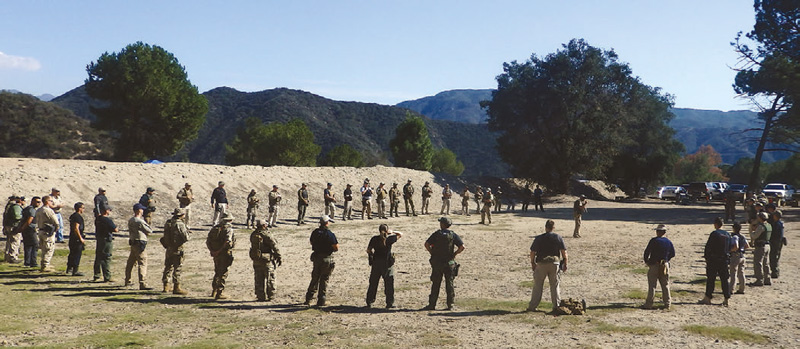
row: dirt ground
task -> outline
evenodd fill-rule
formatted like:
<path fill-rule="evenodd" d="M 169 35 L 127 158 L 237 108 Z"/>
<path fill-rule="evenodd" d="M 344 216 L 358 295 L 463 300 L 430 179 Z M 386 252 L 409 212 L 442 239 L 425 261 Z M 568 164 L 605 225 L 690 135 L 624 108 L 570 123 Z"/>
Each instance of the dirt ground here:
<path fill-rule="evenodd" d="M 436 194 L 431 201 L 431 215 L 403 216 L 386 220 L 341 221 L 339 211 L 331 228 L 341 242 L 329 288 L 328 306 L 321 308 L 301 306 L 311 271 L 309 236 L 314 224 L 296 226 L 296 196 L 300 181 L 308 182 L 314 200 L 309 208 L 310 222 L 322 212 L 321 191 L 329 180 L 339 194 L 347 181 L 358 186 L 365 176 L 377 181 L 405 183 L 411 177 L 418 190 L 426 179 L 434 183 L 436 193 L 443 184 L 426 172 L 382 167 L 358 169 L 228 167 L 190 164 L 145 165 L 79 161 L 0 159 L 0 186 L 17 195 L 43 194 L 53 186 L 60 186 L 66 200 L 90 202 L 98 186 L 105 186 L 116 209 L 111 218 L 124 227 L 132 205 L 148 185 L 156 186 L 160 207 L 156 217 L 159 228 L 177 202 L 174 197 L 185 181 L 192 181 L 197 199 L 183 275 L 187 297 L 122 287 L 127 251 L 127 232 L 122 231 L 116 240 L 112 268 L 116 284 L 90 282 L 95 244 L 92 233 L 80 267 L 87 277 L 74 277 L 56 273 L 43 274 L 18 265 L 0 264 L 0 291 L 4 296 L 0 319 L 0 345 L 84 347 L 110 346 L 271 347 L 275 346 L 392 347 L 442 346 L 475 347 L 726 347 L 733 344 L 760 347 L 800 347 L 800 313 L 793 301 L 798 263 L 796 224 L 800 209 L 784 208 L 788 246 L 783 249 L 780 278 L 768 287 L 747 287 L 746 294 L 733 296 L 730 308 L 721 307 L 722 296 L 718 287 L 711 307 L 696 304 L 704 293 L 705 277 L 702 249 L 716 216 L 723 214 L 721 204 L 679 206 L 651 199 L 630 203 L 590 200 L 580 240 L 572 238 L 571 196 L 548 197 L 544 212 L 503 212 L 494 216 L 492 225 L 480 225 L 471 201 L 472 216 L 460 216 L 460 198 L 454 199 L 453 230 L 463 238 L 467 250 L 458 257 L 462 273 L 456 280 L 456 310 L 419 311 L 428 302 L 430 268 L 423 242 L 437 227 L 441 201 Z M 248 257 L 250 231 L 243 226 L 245 196 L 251 187 L 258 188 L 263 196 L 272 184 L 279 184 L 285 200 L 279 226 L 273 230 L 284 258 L 276 276 L 277 298 L 271 303 L 254 302 L 252 265 Z M 569 250 L 569 270 L 562 275 L 561 298 L 585 299 L 589 309 L 585 316 L 554 316 L 544 313 L 549 310 L 547 286 L 538 312 L 524 312 L 530 298 L 532 279 L 528 254 L 533 237 L 543 232 L 545 219 L 553 219 Z M 231 299 L 217 302 L 210 298 L 213 263 L 203 243 L 211 220 L 210 193 L 218 180 L 226 180 L 239 239 L 226 288 Z M 376 308 L 364 309 L 369 270 L 365 249 L 381 222 L 406 234 L 393 248 L 396 255 L 396 310 L 382 310 L 384 296 L 379 289 Z M 647 287 L 642 251 L 659 223 L 666 223 L 677 253 L 671 268 L 673 303 L 672 310 L 640 310 Z M 148 283 L 159 288 L 164 255 L 156 233 L 148 247 Z M 62 273 L 66 264 L 67 244 L 58 244 L 54 264 Z M 748 253 L 747 276 L 752 281 L 752 264 Z M 444 308 L 444 294 L 440 296 L 439 309 Z"/>

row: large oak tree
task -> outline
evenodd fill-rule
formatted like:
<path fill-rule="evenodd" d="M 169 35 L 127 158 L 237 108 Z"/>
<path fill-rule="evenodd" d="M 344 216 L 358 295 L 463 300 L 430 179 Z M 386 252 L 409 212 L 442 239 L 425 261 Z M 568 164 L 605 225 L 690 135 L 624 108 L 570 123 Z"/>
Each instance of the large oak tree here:
<path fill-rule="evenodd" d="M 91 97 L 108 102 L 105 107 L 93 107 L 92 112 L 97 116 L 96 127 L 111 130 L 117 136 L 115 157 L 120 160 L 141 160 L 173 155 L 188 141 L 195 138 L 208 110 L 207 100 L 189 80 L 184 68 L 173 55 L 160 47 L 137 42 L 126 47 L 118 53 L 103 53 L 96 62 L 91 62 L 86 69 L 89 75 L 85 82 L 86 90 Z"/>

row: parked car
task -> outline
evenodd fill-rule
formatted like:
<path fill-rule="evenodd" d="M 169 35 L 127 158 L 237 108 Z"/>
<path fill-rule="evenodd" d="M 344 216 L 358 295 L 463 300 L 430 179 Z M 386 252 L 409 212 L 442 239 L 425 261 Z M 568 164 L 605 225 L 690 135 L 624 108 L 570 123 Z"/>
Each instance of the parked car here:
<path fill-rule="evenodd" d="M 686 187 L 689 197 L 696 201 L 697 200 L 703 199 L 707 201 L 711 200 L 714 197 L 714 193 L 719 191 L 714 186 L 712 182 L 694 182 L 689 184 Z"/>
<path fill-rule="evenodd" d="M 778 183 L 770 183 L 763 187 L 762 192 L 769 198 L 780 201 L 784 201 L 784 202 L 793 200 L 794 195 L 796 191 L 794 187 L 790 185 L 786 184 Z"/>
<path fill-rule="evenodd" d="M 746 193 L 748 189 L 748 186 L 743 184 L 729 184 L 727 190 L 726 188 L 726 192 L 734 193 L 733 194 L 735 198 L 735 199 L 739 201 L 743 201 Z"/>
<path fill-rule="evenodd" d="M 679 192 L 686 193 L 686 189 L 681 186 L 673 185 L 668 186 L 663 186 L 658 189 L 656 194 L 658 199 L 666 200 L 667 199 L 674 199 Z"/>

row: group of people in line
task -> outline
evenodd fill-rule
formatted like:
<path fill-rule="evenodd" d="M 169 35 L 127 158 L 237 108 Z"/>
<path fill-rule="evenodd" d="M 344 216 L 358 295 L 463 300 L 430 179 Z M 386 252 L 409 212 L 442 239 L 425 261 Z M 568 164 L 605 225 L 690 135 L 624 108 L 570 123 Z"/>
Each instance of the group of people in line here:
<path fill-rule="evenodd" d="M 756 280 L 751 287 L 771 285 L 771 278 L 778 278 L 781 247 L 786 244 L 781 213 L 775 205 L 756 202 L 748 206 L 750 240 L 741 235 L 742 223 L 734 222 L 732 235 L 723 229 L 723 218 L 716 218 L 704 251 L 707 276 L 706 294 L 700 303 L 711 304 L 716 276 L 721 279 L 724 298 L 723 305 L 728 306 L 731 293 L 744 294 L 744 275 L 745 251 L 753 246 L 753 262 Z M 20 239 L 24 245 L 24 265 L 37 268 L 37 249 L 41 249 L 40 271 L 54 272 L 50 264 L 55 244 L 63 241 L 60 191 L 54 187 L 49 195 L 33 198 L 27 207 L 25 197 L 11 196 L 4 212 L 3 231 L 7 238 L 5 261 L 19 264 Z M 269 229 L 276 226 L 281 197 L 278 186 L 273 186 L 268 198 L 270 207 L 268 219 L 257 219 L 258 197 L 255 189 L 248 194 L 246 226 L 251 229 L 249 255 L 253 264 L 256 300 L 271 301 L 275 296 L 275 269 L 282 264 L 281 253 L 276 240 Z M 449 216 L 449 200 L 452 196 L 449 185 L 445 185 L 439 229 L 426 240 L 424 247 L 430 254 L 432 286 L 426 310 L 435 310 L 443 280 L 446 288 L 446 309 L 453 309 L 455 295 L 453 282 L 460 269 L 455 257 L 465 250 L 461 237 L 450 229 L 453 223 Z M 530 259 L 534 282 L 528 310 L 534 311 L 540 303 L 545 279 L 549 281 L 554 312 L 560 303 L 560 272 L 566 271 L 568 258 L 563 238 L 555 232 L 555 221 L 546 220 L 544 233 L 535 237 L 530 248 Z M 325 211 L 309 238 L 312 250 L 313 271 L 303 304 L 310 305 L 316 296 L 316 306 L 326 306 L 328 280 L 335 267 L 334 254 L 339 248 L 336 236 L 330 229 L 335 209 L 336 197 L 329 182 L 324 192 Z M 165 250 L 164 270 L 162 274 L 163 292 L 184 295 L 188 293 L 181 288 L 181 271 L 184 258 L 184 245 L 190 237 L 189 218 L 194 198 L 190 184 L 186 183 L 177 195 L 179 205 L 164 225 L 164 234 L 159 241 Z M 212 193 L 213 223 L 205 242 L 214 263 L 211 298 L 226 299 L 225 287 L 228 270 L 233 261 L 233 251 L 236 241 L 224 184 L 221 180 Z M 133 206 L 128 225 L 130 251 L 125 270 L 125 287 L 134 285 L 133 270 L 137 271 L 139 289 L 152 290 L 146 281 L 149 236 L 153 233 L 152 214 L 156 209 L 153 187 L 148 189 Z M 387 308 L 394 308 L 394 255 L 391 248 L 404 234 L 381 224 L 376 235 L 369 241 L 366 251 L 371 268 L 365 306 L 372 307 L 375 302 L 379 281 L 383 279 Z M 656 236 L 647 245 L 643 258 L 648 268 L 648 293 L 643 307 L 653 308 L 655 289 L 660 282 L 664 308 L 670 309 L 669 262 L 675 255 L 674 247 L 666 236 L 667 228 L 663 223 L 655 229 Z M 96 245 L 93 281 L 114 282 L 110 270 L 114 236 L 119 230 L 110 215 L 112 210 L 102 186 L 94 199 Z M 79 267 L 86 240 L 83 202 L 77 202 L 69 219 L 69 252 L 66 273 L 82 277 Z M 362 219 L 371 219 L 371 196 L 378 197 L 378 218 L 387 218 L 382 200 L 387 197 L 383 182 L 374 191 L 366 178 L 362 187 Z M 489 187 L 485 192 L 478 186 L 475 195 L 485 204 L 479 209 L 491 224 L 491 207 L 496 199 Z M 575 223 L 573 238 L 580 238 L 581 218 L 586 211 L 587 199 L 583 194 L 573 204 Z M 304 182 L 298 192 L 298 225 L 305 224 L 305 210 L 309 202 L 307 186 Z M 408 216 L 416 216 L 413 198 L 414 190 L 411 179 L 402 189 Z M 352 219 L 352 191 L 349 183 L 344 192 L 345 205 L 342 220 Z M 393 202 L 389 210 L 397 216 L 399 191 L 395 182 L 388 196 Z M 427 214 L 431 189 L 428 182 L 423 187 L 422 214 Z M 468 214 L 469 191 L 465 187 L 463 208 Z"/>

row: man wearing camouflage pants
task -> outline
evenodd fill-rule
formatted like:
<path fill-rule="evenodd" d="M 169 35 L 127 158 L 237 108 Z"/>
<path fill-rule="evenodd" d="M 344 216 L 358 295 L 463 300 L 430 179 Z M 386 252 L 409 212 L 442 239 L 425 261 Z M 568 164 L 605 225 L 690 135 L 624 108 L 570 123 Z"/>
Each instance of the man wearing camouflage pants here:
<path fill-rule="evenodd" d="M 162 292 L 167 293 L 169 288 L 170 278 L 172 276 L 173 286 L 173 294 L 184 295 L 188 293 L 181 288 L 181 277 L 182 265 L 184 258 L 184 243 L 188 241 L 189 237 L 189 230 L 183 219 L 185 215 L 185 209 L 178 208 L 174 210 L 173 215 L 164 225 L 164 234 L 162 244 L 166 248 L 165 257 L 165 266 L 162 277 L 163 287 Z"/>
<path fill-rule="evenodd" d="M 275 296 L 274 280 L 275 278 L 274 272 L 276 267 L 281 265 L 281 257 L 276 241 L 267 229 L 267 225 L 265 221 L 257 219 L 256 228 L 251 234 L 250 238 L 251 246 L 249 255 L 253 263 L 255 286 L 255 293 L 258 301 L 271 301 Z"/>
<path fill-rule="evenodd" d="M 210 230 L 206 242 L 208 248 L 214 261 L 214 266 L 215 274 L 212 283 L 212 296 L 217 300 L 228 298 L 223 294 L 225 283 L 228 274 L 228 270 L 234 259 L 232 251 L 235 245 L 235 238 L 231 223 L 234 219 L 230 214 L 226 213 L 221 215 L 221 222 Z"/>

